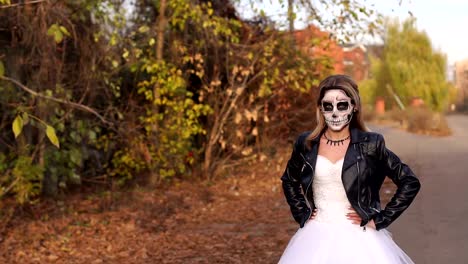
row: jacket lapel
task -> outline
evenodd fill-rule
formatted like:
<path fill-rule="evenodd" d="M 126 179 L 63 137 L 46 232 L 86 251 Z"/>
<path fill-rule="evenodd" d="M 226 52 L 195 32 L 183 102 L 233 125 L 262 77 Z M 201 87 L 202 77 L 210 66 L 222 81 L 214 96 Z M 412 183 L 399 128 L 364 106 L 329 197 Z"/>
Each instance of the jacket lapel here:
<path fill-rule="evenodd" d="M 313 171 L 315 171 L 315 167 L 318 153 L 318 142 L 313 142 L 313 146 L 312 144 L 311 149 L 306 155 L 306 158 L 309 163 L 309 164 L 312 168 Z"/>
<path fill-rule="evenodd" d="M 343 165 L 342 172 L 346 171 L 349 168 L 357 163 L 359 155 L 360 155 L 359 151 L 356 149 L 360 147 L 359 146 L 357 143 L 350 143 L 345 155 Z"/>
<path fill-rule="evenodd" d="M 359 130 L 355 128 L 351 128 L 350 132 L 351 134 L 351 141 L 345 155 L 342 172 L 344 172 L 349 168 L 357 163 L 361 158 L 360 147 L 359 143 L 366 140 L 367 138 L 364 133 Z"/>

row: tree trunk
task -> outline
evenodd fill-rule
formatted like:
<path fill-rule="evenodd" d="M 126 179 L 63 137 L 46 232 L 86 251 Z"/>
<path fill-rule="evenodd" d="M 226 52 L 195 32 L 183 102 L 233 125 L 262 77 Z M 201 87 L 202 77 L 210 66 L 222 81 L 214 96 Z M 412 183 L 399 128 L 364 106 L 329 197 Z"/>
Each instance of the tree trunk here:
<path fill-rule="evenodd" d="M 206 176 L 206 178 L 211 179 L 215 177 L 213 169 L 213 159 L 212 155 L 218 141 L 222 133 L 222 131 L 231 113 L 235 107 L 238 100 L 245 91 L 245 87 L 239 87 L 234 91 L 235 95 L 231 98 L 228 97 L 225 101 L 224 106 L 220 111 L 219 115 L 216 119 L 212 128 L 209 134 L 208 141 L 205 151 L 205 155 L 203 168 L 203 172 Z"/>
<path fill-rule="evenodd" d="M 166 10 L 167 4 L 166 0 L 160 0 L 159 5 L 159 12 L 158 17 L 156 23 L 156 40 L 156 63 L 162 63 L 164 60 L 163 56 L 166 25 L 167 25 Z M 155 83 L 153 90 L 153 115 L 159 116 L 159 107 L 156 102 L 160 99 L 160 88 L 158 83 Z M 152 130 L 152 138 L 156 147 L 159 143 L 159 139 L 158 141 L 159 133 L 159 127 L 158 120 L 157 118 L 153 125 Z M 155 185 L 159 180 L 159 175 L 155 172 L 153 172 L 150 180 L 151 184 Z"/>
<path fill-rule="evenodd" d="M 166 0 L 160 0 L 159 13 L 157 20 L 157 39 L 156 54 L 156 58 L 158 62 L 162 60 L 163 58 L 164 37 L 164 34 L 166 26 L 167 20 L 165 15 L 167 4 Z"/>
<path fill-rule="evenodd" d="M 212 144 L 209 140 L 205 150 L 205 154 L 203 168 L 203 174 L 207 176 L 206 177 L 207 179 L 211 179 L 210 172 L 211 174 L 211 168 L 212 160 L 211 155 L 213 151 L 214 144 Z"/>
<path fill-rule="evenodd" d="M 294 33 L 294 9 L 293 4 L 294 6 L 294 0 L 288 0 L 288 18 L 289 26 L 290 42 L 291 48 L 294 48 L 295 44 Z"/>

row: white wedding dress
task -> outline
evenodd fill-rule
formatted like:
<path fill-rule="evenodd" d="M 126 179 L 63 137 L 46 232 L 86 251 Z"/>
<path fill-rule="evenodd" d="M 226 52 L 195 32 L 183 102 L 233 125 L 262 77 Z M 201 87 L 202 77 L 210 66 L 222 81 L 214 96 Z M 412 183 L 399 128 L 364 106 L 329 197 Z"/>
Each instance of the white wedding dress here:
<path fill-rule="evenodd" d="M 349 210 L 350 204 L 346 196 L 341 177 L 343 159 L 333 163 L 326 158 L 318 155 L 313 184 L 314 201 L 318 211 L 315 218 L 306 222 L 303 228 L 299 229 L 291 239 L 280 260 L 279 264 L 358 264 L 387 264 L 414 263 L 396 244 L 388 231 L 384 229 L 377 231 L 369 226 L 365 230 L 358 225 L 353 224 L 344 216 Z"/>

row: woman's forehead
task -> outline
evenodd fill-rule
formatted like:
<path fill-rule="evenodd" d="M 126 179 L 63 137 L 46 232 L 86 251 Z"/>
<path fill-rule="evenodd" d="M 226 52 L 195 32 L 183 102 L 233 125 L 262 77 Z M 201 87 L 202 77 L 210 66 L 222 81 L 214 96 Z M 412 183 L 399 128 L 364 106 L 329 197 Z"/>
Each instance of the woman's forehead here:
<path fill-rule="evenodd" d="M 331 90 L 327 90 L 324 94 L 324 96 L 322 100 L 327 101 L 332 101 L 336 100 L 341 101 L 346 101 L 351 99 L 350 97 L 346 95 L 346 94 L 343 90 L 339 89 L 329 89 Z"/>

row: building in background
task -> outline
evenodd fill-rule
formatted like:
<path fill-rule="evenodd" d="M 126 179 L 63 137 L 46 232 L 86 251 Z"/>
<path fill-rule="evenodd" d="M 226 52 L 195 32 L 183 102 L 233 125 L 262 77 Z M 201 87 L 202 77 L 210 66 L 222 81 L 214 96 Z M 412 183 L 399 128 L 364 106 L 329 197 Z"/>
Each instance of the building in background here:
<path fill-rule="evenodd" d="M 464 59 L 466 60 L 459 61 L 455 63 L 454 79 L 455 87 L 456 87 L 458 96 L 457 97 L 457 102 L 458 109 L 462 109 L 466 110 L 468 107 L 468 59 Z"/>
<path fill-rule="evenodd" d="M 370 62 L 369 57 L 369 52 L 375 56 L 374 49 L 368 50 L 367 47 L 361 44 L 349 44 L 339 45 L 336 41 L 331 38 L 329 33 L 322 31 L 317 27 L 313 25 L 311 25 L 306 28 L 301 30 L 296 30 L 294 33 L 296 43 L 301 50 L 316 60 L 321 60 L 326 63 L 327 58 L 331 65 L 327 65 L 334 70 L 334 74 L 346 74 L 352 77 L 355 81 L 359 82 L 369 77 Z"/>
<path fill-rule="evenodd" d="M 346 74 L 353 77 L 354 80 L 358 82 L 368 78 L 369 74 L 369 60 L 367 54 L 367 49 L 364 45 L 360 44 L 346 44 L 342 46 L 343 50 L 343 56 L 344 74 Z"/>
<path fill-rule="evenodd" d="M 294 37 L 297 45 L 305 54 L 309 55 L 312 59 L 316 60 L 320 60 L 322 65 L 326 67 L 334 69 L 334 73 L 344 73 L 343 58 L 343 50 L 341 46 L 337 44 L 337 42 L 330 38 L 330 34 L 326 32 L 322 31 L 317 27 L 313 25 L 309 25 L 306 29 L 298 30 L 294 31 Z"/>

